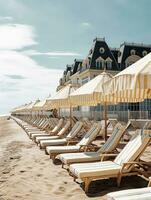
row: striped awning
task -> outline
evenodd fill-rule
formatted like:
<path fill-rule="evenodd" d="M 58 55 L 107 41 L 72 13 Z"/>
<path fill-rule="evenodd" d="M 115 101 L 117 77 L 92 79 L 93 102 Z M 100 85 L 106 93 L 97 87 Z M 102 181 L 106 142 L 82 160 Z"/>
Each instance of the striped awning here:
<path fill-rule="evenodd" d="M 46 100 L 45 98 L 45 100 L 37 102 L 32 108 L 33 111 L 36 111 L 45 110 L 44 105 L 45 107 Z"/>
<path fill-rule="evenodd" d="M 104 91 L 108 100 L 112 95 L 114 99 L 117 102 L 140 102 L 144 100 L 145 99 L 150 99 L 151 97 L 151 53 L 150 53 L 144 57 L 124 70 L 119 73 L 110 80 L 106 82 L 103 86 Z"/>
<path fill-rule="evenodd" d="M 70 97 L 71 105 L 74 106 L 80 106 L 84 105 L 93 106 L 97 105 L 98 103 L 107 102 L 105 94 L 104 96 L 104 91 L 102 87 L 102 86 L 104 83 L 112 78 L 112 75 L 108 73 L 104 72 L 102 73 L 91 80 L 82 86 L 72 93 L 71 93 Z M 112 102 L 112 98 L 111 98 L 107 100 Z"/>
<path fill-rule="evenodd" d="M 69 108 L 71 106 L 70 103 L 69 95 L 73 92 L 79 87 L 75 86 L 71 85 L 73 84 L 68 84 L 68 85 L 64 87 L 60 90 L 52 97 L 46 100 L 46 106 L 52 108 Z"/>

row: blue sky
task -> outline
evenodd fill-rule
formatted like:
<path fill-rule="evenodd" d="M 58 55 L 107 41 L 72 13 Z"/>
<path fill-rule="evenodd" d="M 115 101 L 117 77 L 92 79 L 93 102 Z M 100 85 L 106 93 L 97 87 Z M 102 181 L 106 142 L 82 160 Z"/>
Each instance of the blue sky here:
<path fill-rule="evenodd" d="M 150 10 L 151 6 L 151 0 L 63 0 L 4 0 L 6 1 L 0 0 L 0 86 L 0 113 L 6 113 L 15 106 L 28 102 L 37 98 L 45 98 L 50 93 L 53 95 L 59 79 L 66 64 L 71 64 L 75 58 L 84 58 L 87 54 L 92 44 L 92 40 L 96 37 L 105 37 L 109 45 L 113 47 L 118 47 L 123 41 L 132 42 L 142 42 L 147 44 L 151 44 L 151 28 L 150 24 L 151 14 Z"/>

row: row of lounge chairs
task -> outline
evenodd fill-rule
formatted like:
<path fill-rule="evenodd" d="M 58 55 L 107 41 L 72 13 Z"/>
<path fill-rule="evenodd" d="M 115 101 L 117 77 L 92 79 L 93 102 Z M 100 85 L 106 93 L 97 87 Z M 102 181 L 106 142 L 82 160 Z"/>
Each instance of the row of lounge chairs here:
<path fill-rule="evenodd" d="M 146 167 L 148 163 L 140 161 L 140 157 L 147 147 L 151 140 L 151 130 L 147 130 L 150 125 L 150 121 L 146 123 L 144 129 L 137 129 L 133 135 L 130 140 L 121 151 L 120 154 L 117 150 L 117 147 L 120 142 L 127 131 L 128 131 L 131 124 L 128 122 L 125 126 L 115 120 L 113 128 L 112 133 L 106 142 L 99 147 L 93 143 L 97 136 L 103 135 L 104 126 L 102 122 L 98 122 L 90 123 L 83 121 L 78 121 L 74 117 L 72 120 L 72 128 L 71 125 L 71 120 L 67 119 L 43 118 L 39 117 L 39 118 L 27 116 L 28 117 L 17 118 L 13 118 L 26 132 L 28 134 L 29 138 L 33 140 L 41 149 L 45 149 L 46 154 L 50 155 L 50 157 L 54 163 L 60 162 L 62 165 L 62 167 L 68 169 L 70 175 L 76 180 L 81 179 L 84 183 L 84 189 L 87 194 L 89 186 L 92 181 L 102 179 L 106 179 L 114 177 L 117 178 L 117 182 L 118 186 L 120 185 L 122 176 L 141 175 L 146 177 L 149 175 L 146 171 Z M 111 195 L 107 195 L 109 199 L 119 199 L 112 197 Z M 110 125 L 110 122 L 107 123 Z"/>

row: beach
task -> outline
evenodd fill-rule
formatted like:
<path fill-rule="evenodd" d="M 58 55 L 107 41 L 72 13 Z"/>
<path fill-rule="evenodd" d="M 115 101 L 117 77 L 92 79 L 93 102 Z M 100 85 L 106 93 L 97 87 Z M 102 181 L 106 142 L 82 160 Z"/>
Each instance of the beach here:
<path fill-rule="evenodd" d="M 54 165 L 50 159 L 48 155 L 45 155 L 44 151 L 40 150 L 35 143 L 30 140 L 22 128 L 18 125 L 11 119 L 9 120 L 5 117 L 1 117 L 0 120 L 0 200 L 55 200 L 60 200 L 65 199 L 74 200 L 78 199 L 83 200 L 91 199 L 98 200 L 106 200 L 106 194 L 111 191 L 115 191 L 124 189 L 144 187 L 147 186 L 147 181 L 145 181 L 139 177 L 129 177 L 123 178 L 121 187 L 117 188 L 115 179 L 97 181 L 92 183 L 90 187 L 90 194 L 86 195 L 84 191 L 80 185 L 73 181 L 73 177 L 69 176 L 66 170 L 62 169 L 60 165 Z M 143 158 L 147 160 L 147 161 L 151 161 L 151 147 L 148 147 Z"/>

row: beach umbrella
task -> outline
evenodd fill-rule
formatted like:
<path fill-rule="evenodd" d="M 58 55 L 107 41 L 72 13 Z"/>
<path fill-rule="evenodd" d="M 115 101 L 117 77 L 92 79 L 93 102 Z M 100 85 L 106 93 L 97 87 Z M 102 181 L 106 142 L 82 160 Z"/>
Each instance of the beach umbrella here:
<path fill-rule="evenodd" d="M 29 112 L 33 113 L 32 112 L 32 110 L 35 104 L 38 104 L 36 103 L 40 102 L 39 98 L 38 100 L 36 100 L 32 102 L 24 108 L 24 111 Z"/>
<path fill-rule="evenodd" d="M 39 115 L 40 111 L 43 112 L 43 111 L 48 109 L 45 108 L 46 100 L 47 99 L 43 99 L 45 100 L 39 101 L 33 105 L 32 110 L 38 112 Z"/>
<path fill-rule="evenodd" d="M 59 108 L 69 108 L 70 110 L 70 119 L 71 121 L 72 113 L 72 106 L 71 106 L 69 97 L 71 93 L 75 91 L 78 87 L 76 86 L 71 85 L 73 84 L 68 84 L 68 85 L 59 90 L 55 95 L 50 98 L 47 99 L 46 102 L 45 106 L 49 107 L 50 105 L 50 108 L 55 108 L 59 110 L 61 109 Z"/>
<path fill-rule="evenodd" d="M 104 83 L 112 78 L 112 75 L 104 71 L 104 72 L 94 78 L 82 86 L 72 93 L 71 93 L 70 97 L 71 105 L 74 106 L 95 106 L 99 103 L 103 104 L 104 106 L 104 111 L 105 129 L 105 141 L 107 137 L 107 103 L 109 102 L 113 102 L 111 101 L 113 100 L 108 98 L 108 102 L 107 101 L 104 94 L 104 90 L 103 90 L 102 86 Z"/>
<path fill-rule="evenodd" d="M 46 102 L 46 98 L 45 100 L 39 101 L 35 104 L 34 105 L 32 108 L 32 110 L 38 111 L 43 110 Z"/>
<path fill-rule="evenodd" d="M 144 57 L 133 64 L 127 68 L 116 75 L 110 80 L 106 82 L 103 86 L 104 91 L 106 95 L 107 100 L 108 99 L 112 96 L 116 102 L 140 102 L 144 100 L 145 99 L 150 99 L 151 97 L 151 53 L 150 53 Z"/>

